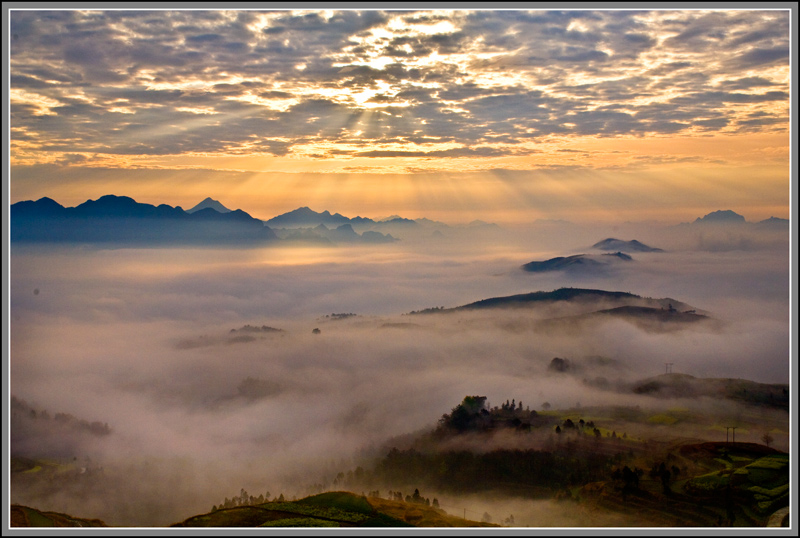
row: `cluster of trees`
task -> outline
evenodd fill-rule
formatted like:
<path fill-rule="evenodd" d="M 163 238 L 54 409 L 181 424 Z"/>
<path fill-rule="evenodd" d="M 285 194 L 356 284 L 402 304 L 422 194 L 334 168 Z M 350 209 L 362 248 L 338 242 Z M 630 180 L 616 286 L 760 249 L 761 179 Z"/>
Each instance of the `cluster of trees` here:
<path fill-rule="evenodd" d="M 416 311 L 412 311 L 408 313 L 410 315 L 431 313 L 443 311 L 445 308 L 444 306 L 441 306 L 437 307 L 431 307 Z"/>
<path fill-rule="evenodd" d="M 324 316 L 327 318 L 336 319 L 346 319 L 348 318 L 357 316 L 357 314 L 353 313 L 333 313 L 329 315 Z"/>
<path fill-rule="evenodd" d="M 212 512 L 218 510 L 243 506 L 252 506 L 270 502 L 270 492 L 268 491 L 264 494 L 259 494 L 257 497 L 249 494 L 244 488 L 242 488 L 239 495 L 229 498 L 225 498 L 224 502 L 219 505 L 214 505 L 212 508 Z M 272 499 L 272 502 L 285 502 L 284 494 L 281 494 Z"/>
<path fill-rule="evenodd" d="M 618 468 L 613 471 L 612 476 L 612 480 L 617 484 L 621 484 L 621 490 L 624 498 L 629 493 L 639 490 L 639 482 L 644 473 L 642 469 L 635 467 L 632 469 L 626 465 L 622 469 Z"/>
<path fill-rule="evenodd" d="M 666 463 L 662 461 L 662 462 L 653 465 L 649 473 L 649 476 L 654 479 L 660 479 L 664 494 L 668 494 L 672 493 L 670 483 L 678 477 L 680 473 L 680 469 L 674 465 L 668 468 Z"/>
<path fill-rule="evenodd" d="M 52 421 L 52 424 L 79 431 L 84 431 L 94 435 L 103 436 L 111 433 L 111 429 L 108 424 L 97 421 L 88 421 L 83 419 L 79 419 L 72 415 L 67 413 L 56 413 L 51 417 L 47 410 L 41 410 L 37 411 L 23 400 L 11 396 L 11 414 L 12 420 L 22 418 L 26 418 L 40 422 L 45 423 Z"/>
<path fill-rule="evenodd" d="M 577 423 L 568 418 L 563 421 L 563 423 L 555 427 L 555 433 L 560 434 L 563 432 L 574 432 L 580 434 L 585 434 L 590 433 L 597 438 L 602 437 L 602 432 L 598 429 L 593 421 L 586 422 L 581 417 Z M 616 431 L 612 431 L 605 434 L 612 439 L 627 439 L 627 433 L 623 432 L 622 436 L 618 438 Z"/>
<path fill-rule="evenodd" d="M 462 402 L 451 410 L 449 414 L 443 414 L 439 422 L 438 433 L 461 433 L 469 431 L 484 431 L 500 427 L 511 427 L 521 430 L 528 430 L 532 427 L 550 423 L 552 419 L 540 416 L 537 412 L 528 407 L 524 409 L 521 400 L 518 404 L 515 399 L 508 400 L 500 406 L 490 407 L 485 396 L 466 396 Z"/>
<path fill-rule="evenodd" d="M 260 327 L 252 326 L 248 324 L 238 329 L 231 329 L 230 332 L 231 334 L 239 332 L 253 333 L 268 332 L 283 332 L 283 330 L 263 325 Z"/>
<path fill-rule="evenodd" d="M 415 489 L 413 495 L 403 495 L 401 491 L 395 491 L 389 490 L 387 495 L 389 500 L 393 500 L 403 502 L 423 505 L 439 509 L 439 502 L 437 498 L 429 499 L 431 498 L 424 497 L 420 494 L 419 489 Z M 369 492 L 371 497 L 381 498 L 380 492 L 378 490 Z"/>
<path fill-rule="evenodd" d="M 372 471 L 363 471 L 363 481 L 378 483 L 406 483 L 410 481 L 421 483 L 442 491 L 467 492 L 492 488 L 518 490 L 521 486 L 532 492 L 539 491 L 543 494 L 548 495 L 567 487 L 610 478 L 612 467 L 622 459 L 619 455 L 612 456 L 599 453 L 574 441 L 569 441 L 551 451 L 538 450 L 502 449 L 478 454 L 466 450 L 435 452 L 421 452 L 412 448 L 405 450 L 391 449 L 385 458 L 379 461 Z"/>

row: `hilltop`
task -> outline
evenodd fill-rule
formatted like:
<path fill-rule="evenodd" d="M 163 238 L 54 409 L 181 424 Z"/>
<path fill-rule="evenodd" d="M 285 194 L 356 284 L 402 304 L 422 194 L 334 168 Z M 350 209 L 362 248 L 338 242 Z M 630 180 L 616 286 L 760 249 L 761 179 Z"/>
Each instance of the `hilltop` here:
<path fill-rule="evenodd" d="M 641 306 L 659 309 L 673 309 L 681 311 L 695 310 L 688 304 L 669 298 L 656 299 L 644 297 L 627 292 L 576 288 L 560 288 L 549 292 L 541 291 L 515 295 L 489 298 L 452 308 L 437 307 L 411 312 L 411 314 L 438 313 L 499 308 L 520 308 L 534 306 L 538 304 L 559 303 L 571 303 L 591 306 L 596 303 L 613 304 L 620 306 Z"/>
<path fill-rule="evenodd" d="M 566 257 L 557 257 L 542 261 L 532 261 L 521 266 L 522 270 L 529 272 L 537 272 L 564 271 L 572 273 L 595 273 L 604 271 L 619 261 L 628 262 L 634 260 L 631 256 L 622 252 L 618 252 L 599 255 L 578 254 Z"/>
<path fill-rule="evenodd" d="M 609 251 L 628 252 L 663 252 L 662 249 L 649 246 L 634 239 L 635 240 L 626 241 L 614 238 L 607 238 L 592 245 L 592 248 Z"/>
<path fill-rule="evenodd" d="M 368 497 L 345 491 L 326 492 L 290 502 L 279 500 L 257 504 L 215 509 L 208 513 L 192 517 L 171 527 L 383 527 L 492 527 L 497 526 L 451 516 L 435 506 L 417 501 L 420 497 L 418 489 L 413 497 L 409 496 L 407 501 L 381 498 L 374 492 Z"/>

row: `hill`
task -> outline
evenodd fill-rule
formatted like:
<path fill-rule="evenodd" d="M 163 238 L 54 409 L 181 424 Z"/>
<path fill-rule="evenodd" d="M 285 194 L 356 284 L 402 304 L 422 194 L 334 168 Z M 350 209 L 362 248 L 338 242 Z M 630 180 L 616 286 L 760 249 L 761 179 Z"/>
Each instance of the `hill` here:
<path fill-rule="evenodd" d="M 773 384 L 765 384 L 743 379 L 731 378 L 697 378 L 688 374 L 668 373 L 640 381 L 634 384 L 632 388 L 633 393 L 650 395 L 661 398 L 697 397 L 704 396 L 728 399 L 754 405 L 784 409 L 789 410 L 789 385 Z"/>
<path fill-rule="evenodd" d="M 240 210 L 222 213 L 209 206 L 190 213 L 179 207 L 173 207 L 163 204 L 157 206 L 138 202 L 127 196 L 106 195 L 96 200 L 89 200 L 75 207 L 65 207 L 48 198 L 32 201 L 19 202 L 11 206 L 11 240 L 21 242 L 137 244 L 225 244 L 258 243 L 277 239 L 273 231 L 245 212 Z"/>
<path fill-rule="evenodd" d="M 789 455 L 759 444 L 751 443 L 703 442 L 672 445 L 659 464 L 654 464 L 648 473 L 640 473 L 634 478 L 634 473 L 616 473 L 611 480 L 587 484 L 580 491 L 580 495 L 589 505 L 601 510 L 611 510 L 645 520 L 648 525 L 682 527 L 761 527 L 766 525 L 774 513 L 789 504 Z"/>
<path fill-rule="evenodd" d="M 663 249 L 652 247 L 635 240 L 626 241 L 614 238 L 608 238 L 594 244 L 592 248 L 609 251 L 628 252 L 663 252 Z"/>
<path fill-rule="evenodd" d="M 16 504 L 12 504 L 10 512 L 10 527 L 108 527 L 108 525 L 99 519 L 90 519 L 80 518 L 56 512 L 43 512 L 34 508 Z"/>
<path fill-rule="evenodd" d="M 489 298 L 453 308 L 435 307 L 409 313 L 413 314 L 444 313 L 460 311 L 500 308 L 518 308 L 533 307 L 540 304 L 567 303 L 588 307 L 597 306 L 601 309 L 608 309 L 610 305 L 619 306 L 641 306 L 659 309 L 663 308 L 668 309 L 672 308 L 682 312 L 691 311 L 697 312 L 692 306 L 670 298 L 652 299 L 626 292 L 576 288 L 560 288 L 551 292 L 540 291 L 509 296 Z"/>
<path fill-rule="evenodd" d="M 194 516 L 171 526 L 176 527 L 399 527 L 477 527 L 493 525 L 467 520 L 448 515 L 442 510 L 422 504 L 362 496 L 343 491 L 323 493 L 295 501 L 287 502 L 274 501 L 257 505 L 218 509 L 206 514 Z"/>
<path fill-rule="evenodd" d="M 600 300 L 623 301 L 638 300 L 642 297 L 626 292 L 611 292 L 602 290 L 573 288 L 562 288 L 549 292 L 540 291 L 524 294 L 484 299 L 458 307 L 454 310 L 470 310 L 487 308 L 510 307 L 528 306 L 536 303 L 547 302 L 576 301 L 596 301 Z"/>
<path fill-rule="evenodd" d="M 532 261 L 520 267 L 525 271 L 530 272 L 535 272 L 564 271 L 572 273 L 594 273 L 608 269 L 613 264 L 620 261 L 626 262 L 632 261 L 632 257 L 621 252 L 617 252 L 612 254 L 593 255 L 581 254 L 565 257 L 557 257 L 543 261 Z"/>

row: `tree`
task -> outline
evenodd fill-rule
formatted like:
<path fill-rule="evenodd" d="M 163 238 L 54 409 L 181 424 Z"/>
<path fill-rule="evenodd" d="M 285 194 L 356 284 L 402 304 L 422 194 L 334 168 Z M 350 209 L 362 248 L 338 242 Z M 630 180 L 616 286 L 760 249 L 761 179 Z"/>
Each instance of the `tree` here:
<path fill-rule="evenodd" d="M 765 432 L 762 437 L 761 439 L 763 443 L 769 447 L 774 441 L 774 438 L 767 432 Z"/>
<path fill-rule="evenodd" d="M 548 402 L 546 401 L 542 403 L 542 409 L 544 410 L 548 410 L 551 408 L 551 404 Z"/>
<path fill-rule="evenodd" d="M 484 513 L 482 517 L 481 522 L 487 523 L 491 523 L 492 519 L 491 515 L 487 512 L 484 512 Z"/>
<path fill-rule="evenodd" d="M 662 462 L 659 467 L 659 473 L 661 481 L 664 494 L 670 494 L 671 492 L 670 483 L 671 475 L 670 471 L 666 467 L 666 465 Z"/>

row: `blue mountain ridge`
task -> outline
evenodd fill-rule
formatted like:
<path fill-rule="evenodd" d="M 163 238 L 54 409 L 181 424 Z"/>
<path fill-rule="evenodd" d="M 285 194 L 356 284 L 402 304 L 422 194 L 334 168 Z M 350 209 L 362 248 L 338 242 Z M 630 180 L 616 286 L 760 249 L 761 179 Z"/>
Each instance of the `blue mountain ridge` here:
<path fill-rule="evenodd" d="M 240 210 L 221 213 L 211 208 L 201 209 L 191 214 L 178 207 L 140 203 L 127 196 L 105 195 L 96 200 L 89 200 L 75 207 L 65 207 L 49 198 L 19 202 L 11 206 L 11 222 L 10 233 L 12 241 L 82 243 L 128 243 L 227 244 L 250 243 L 277 240 L 275 233 L 261 221 Z"/>

